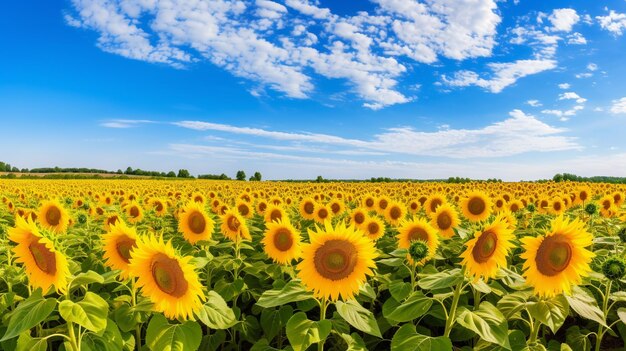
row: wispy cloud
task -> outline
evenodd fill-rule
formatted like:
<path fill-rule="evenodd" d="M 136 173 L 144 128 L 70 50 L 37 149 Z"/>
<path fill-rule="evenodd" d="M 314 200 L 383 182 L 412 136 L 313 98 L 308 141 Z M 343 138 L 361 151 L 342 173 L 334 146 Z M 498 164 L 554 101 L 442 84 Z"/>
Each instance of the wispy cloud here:
<path fill-rule="evenodd" d="M 159 123 L 151 120 L 142 120 L 120 119 L 113 119 L 111 120 L 107 120 L 100 123 L 100 126 L 108 128 L 116 128 L 120 129 L 136 127 L 143 124 L 148 124 Z"/>
<path fill-rule="evenodd" d="M 508 119 L 477 129 L 457 129 L 447 128 L 429 132 L 419 131 L 409 127 L 400 127 L 390 128 L 368 140 L 344 138 L 337 135 L 275 131 L 257 128 L 239 127 L 230 125 L 199 121 L 183 121 L 173 123 L 181 127 L 201 131 L 207 130 L 265 138 L 277 141 L 352 147 L 354 152 L 365 150 L 384 153 L 420 156 L 431 156 L 455 158 L 484 158 L 503 157 L 536 151 L 545 152 L 581 149 L 574 138 L 564 135 L 567 130 L 553 127 L 519 110 L 512 110 Z"/>

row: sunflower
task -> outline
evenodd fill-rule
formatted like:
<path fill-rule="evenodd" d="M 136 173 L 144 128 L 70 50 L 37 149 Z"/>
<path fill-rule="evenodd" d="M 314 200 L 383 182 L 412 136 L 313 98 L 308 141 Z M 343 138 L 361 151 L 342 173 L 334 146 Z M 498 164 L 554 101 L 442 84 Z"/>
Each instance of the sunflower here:
<path fill-rule="evenodd" d="M 375 210 L 376 200 L 374 196 L 370 194 L 367 195 L 362 198 L 361 202 L 362 206 L 368 210 L 368 211 Z"/>
<path fill-rule="evenodd" d="M 149 237 L 149 238 L 137 241 L 137 247 L 133 250 L 129 265 L 131 275 L 137 278 L 136 284 L 141 290 L 142 295 L 146 296 L 154 305 L 155 310 L 162 313 L 169 319 L 179 318 L 184 320 L 193 319 L 194 312 L 199 311 L 205 298 L 200 281 L 191 262 L 192 256 L 180 257 L 175 251 L 170 241 L 165 244 L 162 238 Z"/>
<path fill-rule="evenodd" d="M 507 204 L 510 212 L 515 213 L 523 209 L 524 207 L 523 203 L 519 200 L 515 199 L 516 200 L 512 200 Z"/>
<path fill-rule="evenodd" d="M 332 199 L 328 204 L 328 206 L 332 212 L 334 216 L 338 215 L 344 212 L 345 210 L 345 205 L 342 200 L 336 199 Z"/>
<path fill-rule="evenodd" d="M 301 216 L 306 219 L 314 219 L 315 217 L 315 207 L 316 203 L 314 199 L 310 197 L 306 197 L 300 201 L 299 207 L 299 211 Z"/>
<path fill-rule="evenodd" d="M 251 207 L 250 203 L 247 201 L 240 199 L 241 200 L 237 200 L 235 207 L 240 214 L 241 215 L 245 218 L 252 218 L 254 210 Z"/>
<path fill-rule="evenodd" d="M 420 210 L 422 206 L 419 200 L 411 200 L 408 205 L 408 209 L 411 214 L 415 214 Z"/>
<path fill-rule="evenodd" d="M 285 211 L 281 205 L 271 204 L 267 207 L 267 208 L 264 215 L 264 219 L 266 223 L 271 223 L 277 220 L 288 220 L 287 216 L 285 212 Z"/>
<path fill-rule="evenodd" d="M 425 210 L 428 215 L 435 213 L 438 207 L 446 203 L 446 199 L 443 195 L 439 194 L 431 194 L 433 195 L 429 196 L 424 205 Z"/>
<path fill-rule="evenodd" d="M 127 279 L 129 274 L 129 269 L 128 265 L 131 257 L 131 252 L 136 246 L 137 236 L 135 227 L 129 227 L 122 221 L 117 221 L 116 223 L 110 226 L 109 232 L 103 235 L 104 257 L 106 260 L 105 264 L 115 270 L 121 270 L 120 277 L 123 279 Z"/>
<path fill-rule="evenodd" d="M 354 225 L 355 227 L 359 228 L 363 225 L 366 220 L 368 216 L 366 210 L 360 207 L 359 207 L 355 209 L 350 213 L 350 223 Z"/>
<path fill-rule="evenodd" d="M 562 199 L 559 198 L 555 198 L 550 204 L 550 210 L 549 212 L 556 215 L 559 215 L 565 212 L 566 208 L 566 207 Z"/>
<path fill-rule="evenodd" d="M 315 212 L 315 221 L 321 224 L 330 219 L 332 214 L 331 210 L 326 205 L 319 203 L 317 203 L 315 209 L 314 214 Z"/>
<path fill-rule="evenodd" d="M 601 216 L 606 217 L 612 217 L 613 214 L 617 212 L 617 207 L 615 206 L 613 197 L 610 195 L 604 195 L 599 201 L 600 212 Z"/>
<path fill-rule="evenodd" d="M 250 234 L 244 218 L 234 209 L 229 209 L 220 217 L 222 222 L 220 227 L 221 231 L 224 235 L 230 239 L 235 242 L 242 240 L 251 240 Z"/>
<path fill-rule="evenodd" d="M 372 269 L 376 267 L 374 260 L 378 255 L 373 242 L 364 236 L 352 226 L 346 227 L 345 223 L 341 222 L 335 227 L 327 220 L 322 228 L 316 226 L 316 231 L 309 230 L 310 244 L 303 245 L 302 252 L 302 260 L 298 265 L 298 276 L 307 289 L 313 291 L 315 297 L 335 301 L 341 297 L 344 301 L 350 299 L 359 291 L 360 287 L 366 280 L 366 276 L 374 274 Z"/>
<path fill-rule="evenodd" d="M 405 216 L 407 211 L 403 204 L 395 201 L 391 201 L 387 207 L 384 213 L 385 218 L 389 223 L 393 225 L 397 225 Z"/>
<path fill-rule="evenodd" d="M 204 206 L 202 203 L 194 201 L 190 201 L 183 209 L 179 215 L 178 224 L 178 231 L 182 233 L 184 238 L 191 244 L 195 244 L 200 241 L 206 241 L 210 240 L 214 229 L 214 222 L 212 218 L 205 213 Z"/>
<path fill-rule="evenodd" d="M 527 237 L 520 239 L 525 252 L 520 255 L 525 261 L 523 265 L 524 275 L 528 284 L 533 287 L 536 294 L 542 296 L 551 297 L 564 292 L 571 293 L 572 285 L 580 284 L 583 276 L 587 276 L 591 270 L 589 263 L 596 254 L 584 248 L 592 244 L 593 236 L 585 228 L 585 224 L 578 219 L 572 221 L 566 220 L 562 215 L 552 220 L 550 231 L 544 235 L 536 237 Z"/>
<path fill-rule="evenodd" d="M 194 192 L 191 196 L 191 200 L 202 205 L 204 205 L 206 201 L 206 199 L 204 195 L 198 192 Z"/>
<path fill-rule="evenodd" d="M 23 263 L 31 285 L 36 288 L 42 288 L 44 295 L 52 285 L 60 293 L 65 293 L 68 284 L 67 278 L 70 274 L 67 260 L 63 253 L 55 250 L 53 242 L 41 235 L 36 225 L 29 217 L 28 221 L 21 217 L 16 217 L 15 222 L 15 227 L 8 230 L 8 235 L 9 239 L 18 244 L 13 250 L 16 257 L 16 262 Z"/>
<path fill-rule="evenodd" d="M 52 200 L 43 202 L 39 210 L 38 220 L 41 226 L 46 229 L 50 230 L 56 233 L 62 233 L 66 231 L 69 224 L 69 215 L 65 209 L 58 200 Z"/>
<path fill-rule="evenodd" d="M 135 223 L 140 222 L 143 218 L 144 217 L 143 210 L 140 204 L 134 201 L 133 201 L 124 207 L 124 209 L 128 222 L 131 223 Z"/>
<path fill-rule="evenodd" d="M 121 220 L 119 215 L 115 213 L 112 213 L 107 215 L 104 221 L 104 226 L 107 231 L 110 230 L 111 226 L 115 224 L 116 222 Z"/>
<path fill-rule="evenodd" d="M 286 220 L 279 219 L 267 224 L 265 234 L 262 240 L 266 254 L 275 262 L 281 264 L 286 264 L 299 257 L 301 252 L 301 241 L 299 231 L 292 226 L 290 222 Z"/>
<path fill-rule="evenodd" d="M 428 255 L 421 261 L 416 264 L 422 265 L 433 258 L 439 246 L 439 239 L 435 228 L 433 228 L 425 219 L 412 219 L 402 221 L 398 229 L 399 233 L 396 237 L 398 240 L 398 248 L 405 249 L 409 249 L 413 241 L 420 240 L 424 241 L 428 249 Z M 412 261 L 411 257 L 407 255 L 408 261 Z"/>
<path fill-rule="evenodd" d="M 384 214 L 391 201 L 391 200 L 388 196 L 384 195 L 381 195 L 376 201 L 376 206 L 375 210 L 382 215 Z"/>
<path fill-rule="evenodd" d="M 472 191 L 465 196 L 460 202 L 461 209 L 464 216 L 471 221 L 481 221 L 486 219 L 490 216 L 491 212 L 492 204 L 490 197 L 484 193 L 480 191 Z"/>
<path fill-rule="evenodd" d="M 454 234 L 454 228 L 458 226 L 459 222 L 458 216 L 455 210 L 450 204 L 446 203 L 437 207 L 437 209 L 431 216 L 431 225 L 439 231 L 442 237 L 447 238 L 451 238 Z"/>
<path fill-rule="evenodd" d="M 156 215 L 160 217 L 166 214 L 168 210 L 168 207 L 167 202 L 161 199 L 157 198 L 154 198 L 149 201 L 149 203 L 152 209 L 154 209 Z"/>
<path fill-rule="evenodd" d="M 485 280 L 495 277 L 499 269 L 506 266 L 507 262 L 507 257 L 510 251 L 515 246 L 512 242 L 514 239 L 513 230 L 508 227 L 508 223 L 500 217 L 480 231 L 475 232 L 474 237 L 466 243 L 466 250 L 459 256 L 463 259 L 462 264 L 467 268 L 467 274 L 475 279 L 481 278 Z"/>
<path fill-rule="evenodd" d="M 376 216 L 372 217 L 368 217 L 360 228 L 370 240 L 375 241 L 383 237 L 385 233 L 385 224 L 381 219 Z"/>
<path fill-rule="evenodd" d="M 264 215 L 268 205 L 266 201 L 264 200 L 259 200 L 256 205 L 256 212 L 260 215 Z"/>

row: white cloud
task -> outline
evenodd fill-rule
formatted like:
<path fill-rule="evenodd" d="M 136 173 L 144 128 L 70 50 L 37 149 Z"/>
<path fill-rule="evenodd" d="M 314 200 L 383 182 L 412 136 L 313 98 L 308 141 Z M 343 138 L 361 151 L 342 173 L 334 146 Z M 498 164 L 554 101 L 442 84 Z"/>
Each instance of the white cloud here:
<path fill-rule="evenodd" d="M 581 34 L 577 32 L 568 36 L 568 44 L 579 45 L 583 45 L 587 44 L 587 41 L 585 37 Z"/>
<path fill-rule="evenodd" d="M 72 26 L 90 29 L 99 33 L 98 46 L 104 50 L 134 59 L 167 64 L 179 68 L 203 60 L 207 60 L 237 76 L 258 83 L 260 87 L 245 89 L 258 92 L 267 87 L 292 98 L 309 98 L 315 90 L 316 76 L 347 81 L 353 92 L 364 101 L 363 105 L 373 109 L 411 101 L 399 88 L 399 81 L 407 72 L 407 67 L 415 62 L 434 63 L 442 57 L 457 60 L 490 56 L 495 43 L 496 28 L 500 21 L 495 0 L 466 0 L 453 2 L 434 0 L 424 3 L 415 1 L 377 0 L 374 15 L 362 11 L 353 16 L 339 16 L 309 0 L 201 1 L 173 0 L 167 1 L 124 0 L 71 0 L 75 11 L 66 15 L 66 22 Z"/>
<path fill-rule="evenodd" d="M 589 78 L 593 76 L 593 74 L 589 72 L 585 72 L 583 73 L 575 74 L 575 77 L 579 79 L 585 78 Z"/>
<path fill-rule="evenodd" d="M 528 100 L 526 103 L 531 106 L 534 107 L 539 107 L 543 105 L 538 101 L 540 100 Z"/>
<path fill-rule="evenodd" d="M 465 70 L 457 72 L 450 78 L 443 76 L 442 79 L 445 84 L 455 87 L 478 86 L 486 89 L 493 93 L 498 93 L 508 86 L 513 84 L 520 78 L 555 68 L 557 62 L 553 60 L 518 60 L 510 63 L 491 63 L 487 66 L 493 71 L 489 79 L 480 78 L 478 74 L 474 72 Z"/>
<path fill-rule="evenodd" d="M 572 86 L 568 83 L 562 83 L 557 86 L 561 89 L 568 89 Z"/>
<path fill-rule="evenodd" d="M 575 139 L 564 135 L 566 130 L 550 126 L 519 110 L 512 110 L 508 119 L 477 129 L 461 129 L 443 128 L 430 132 L 418 131 L 408 127 L 394 127 L 376 135 L 370 140 L 350 139 L 327 134 L 283 132 L 198 121 L 183 121 L 173 123 L 181 127 L 202 131 L 209 130 L 269 139 L 280 142 L 295 142 L 315 145 L 340 146 L 349 148 L 343 151 L 362 151 L 366 150 L 383 153 L 422 156 L 433 156 L 453 158 L 484 158 L 503 157 L 537 151 L 545 152 L 581 149 Z"/>
<path fill-rule="evenodd" d="M 597 65 L 593 63 L 589 63 L 587 66 L 587 68 L 588 70 L 594 72 L 592 71 L 596 71 L 598 67 L 597 66 Z"/>
<path fill-rule="evenodd" d="M 587 100 L 587 99 L 580 97 L 577 93 L 573 92 L 564 92 L 566 93 L 559 94 L 559 96 L 558 100 L 576 100 L 576 103 L 581 104 L 585 103 Z"/>
<path fill-rule="evenodd" d="M 610 112 L 614 114 L 626 114 L 626 97 L 623 97 L 623 98 L 615 100 L 612 101 L 612 105 L 610 109 Z"/>
<path fill-rule="evenodd" d="M 555 9 L 552 13 L 548 18 L 552 25 L 551 30 L 555 31 L 570 32 L 572 28 L 580 19 L 575 10 L 573 9 L 566 8 L 562 9 Z"/>
<path fill-rule="evenodd" d="M 603 29 L 607 30 L 616 36 L 621 36 L 626 28 L 626 14 L 622 13 L 618 13 L 612 10 L 611 9 L 607 16 L 597 16 L 596 18 Z"/>

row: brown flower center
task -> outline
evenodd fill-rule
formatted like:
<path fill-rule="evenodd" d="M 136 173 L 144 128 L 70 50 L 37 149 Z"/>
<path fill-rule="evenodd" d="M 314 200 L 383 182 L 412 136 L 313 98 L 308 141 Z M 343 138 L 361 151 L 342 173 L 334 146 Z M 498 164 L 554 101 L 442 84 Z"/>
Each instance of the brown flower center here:
<path fill-rule="evenodd" d="M 309 215 L 313 214 L 314 210 L 314 204 L 310 202 L 306 202 L 304 205 L 304 212 Z"/>
<path fill-rule="evenodd" d="M 375 222 L 372 222 L 368 224 L 368 231 L 370 235 L 377 234 L 379 234 L 378 233 L 380 229 L 379 224 Z"/>
<path fill-rule="evenodd" d="M 110 216 L 107 220 L 107 224 L 110 225 L 114 225 L 119 219 L 117 215 L 114 215 Z"/>
<path fill-rule="evenodd" d="M 563 271 L 568 267 L 572 257 L 572 249 L 570 245 L 562 235 L 558 234 L 544 238 L 538 249 L 535 261 L 539 272 L 547 276 L 554 276 Z"/>
<path fill-rule="evenodd" d="M 472 251 L 472 255 L 474 259 L 477 263 L 482 263 L 486 262 L 491 258 L 495 251 L 497 246 L 498 238 L 496 234 L 490 231 L 488 231 L 481 234 L 476 243 Z"/>
<path fill-rule="evenodd" d="M 365 220 L 365 215 L 363 213 L 359 212 L 355 214 L 354 219 L 355 223 L 360 224 L 362 224 Z"/>
<path fill-rule="evenodd" d="M 29 250 L 38 268 L 45 273 L 49 275 L 53 275 L 57 272 L 56 262 L 56 258 L 55 254 L 48 249 L 43 243 L 38 241 L 36 242 L 32 242 L 29 246 Z"/>
<path fill-rule="evenodd" d="M 238 210 L 241 215 L 245 216 L 249 213 L 249 209 L 247 205 L 245 204 L 241 204 L 238 206 Z"/>
<path fill-rule="evenodd" d="M 284 228 L 280 228 L 275 234 L 273 239 L 275 247 L 279 250 L 284 252 L 289 250 L 293 245 L 293 238 L 292 234 L 288 229 Z"/>
<path fill-rule="evenodd" d="M 452 219 L 448 213 L 445 212 L 441 213 L 437 216 L 437 223 L 438 227 L 442 230 L 446 230 L 450 228 L 452 224 Z"/>
<path fill-rule="evenodd" d="M 314 258 L 314 264 L 317 272 L 325 278 L 335 281 L 348 277 L 354 270 L 358 261 L 358 254 L 355 246 L 351 243 L 347 241 L 337 239 L 335 240 L 329 240 L 316 250 Z"/>
<path fill-rule="evenodd" d="M 200 212 L 194 211 L 189 215 L 188 220 L 188 225 L 191 231 L 196 234 L 201 234 L 205 231 L 206 227 L 206 221 L 204 217 Z"/>
<path fill-rule="evenodd" d="M 482 198 L 478 197 L 472 197 L 468 202 L 468 211 L 473 215 L 479 215 L 483 213 L 485 211 L 486 207 L 485 201 Z"/>
<path fill-rule="evenodd" d="M 435 212 L 438 206 L 440 206 L 442 204 L 442 200 L 437 198 L 436 198 L 432 200 L 430 204 L 430 208 L 431 212 Z"/>
<path fill-rule="evenodd" d="M 374 200 L 370 198 L 366 199 L 365 203 L 367 207 L 371 207 L 374 206 Z"/>
<path fill-rule="evenodd" d="M 139 211 L 138 207 L 134 206 L 132 208 L 131 206 L 130 213 L 131 217 L 135 218 L 139 216 Z"/>
<path fill-rule="evenodd" d="M 61 219 L 61 212 L 59 208 L 55 206 L 52 206 L 47 210 L 45 215 L 46 221 L 46 222 L 52 226 L 55 226 L 59 224 Z"/>
<path fill-rule="evenodd" d="M 328 213 L 327 209 L 323 208 L 321 208 L 318 212 L 318 216 L 322 219 L 323 219 L 327 218 L 329 213 Z"/>
<path fill-rule="evenodd" d="M 282 214 L 280 210 L 276 209 L 273 209 L 270 215 L 270 222 L 273 222 L 279 219 L 282 219 Z"/>
<path fill-rule="evenodd" d="M 408 240 L 410 241 L 421 240 L 423 241 L 428 242 L 429 238 L 428 234 L 423 228 L 419 227 L 414 227 L 409 231 L 408 236 Z"/>
<path fill-rule="evenodd" d="M 385 209 L 386 209 L 388 205 L 388 201 L 384 199 L 381 199 L 379 202 L 379 207 L 384 210 Z"/>
<path fill-rule="evenodd" d="M 230 216 L 227 220 L 227 224 L 228 228 L 232 231 L 239 231 L 240 225 L 241 224 L 239 220 L 234 216 Z"/>
<path fill-rule="evenodd" d="M 338 203 L 334 203 L 331 205 L 331 209 L 333 213 L 337 214 L 340 210 L 341 208 L 339 204 Z"/>
<path fill-rule="evenodd" d="M 125 262 L 128 263 L 130 262 L 131 254 L 130 254 L 133 249 L 137 246 L 135 240 L 128 237 L 124 237 L 117 240 L 116 245 L 116 250 L 121 259 Z"/>
<path fill-rule="evenodd" d="M 159 212 L 163 211 L 164 207 L 164 205 L 160 202 L 156 202 L 156 204 L 155 208 L 157 212 Z"/>
<path fill-rule="evenodd" d="M 151 270 L 152 276 L 156 284 L 161 291 L 175 297 L 181 297 L 188 291 L 188 283 L 185 278 L 179 263 L 178 260 L 169 257 L 162 253 L 158 253 L 152 258 Z"/>
<path fill-rule="evenodd" d="M 402 214 L 401 209 L 395 206 L 390 209 L 390 217 L 395 220 L 396 219 L 400 218 Z"/>

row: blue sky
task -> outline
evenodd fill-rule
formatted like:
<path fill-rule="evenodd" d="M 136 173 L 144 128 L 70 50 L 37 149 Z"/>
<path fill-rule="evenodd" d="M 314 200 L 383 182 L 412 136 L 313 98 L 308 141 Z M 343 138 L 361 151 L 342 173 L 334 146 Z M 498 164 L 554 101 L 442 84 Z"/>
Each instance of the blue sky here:
<path fill-rule="evenodd" d="M 591 2 L 587 1 L 396 0 L 350 1 L 278 0 L 227 1 L 87 0 L 34 2 L 26 0 L 1 3 L 0 114 L 2 129 L 0 160 L 22 167 L 79 166 L 112 169 L 131 167 L 154 170 L 189 169 L 193 174 L 261 171 L 266 179 L 297 178 L 366 178 L 377 176 L 421 178 L 445 178 L 452 176 L 513 180 L 547 178 L 560 171 L 586 175 L 626 175 L 626 64 L 626 1 Z"/>

